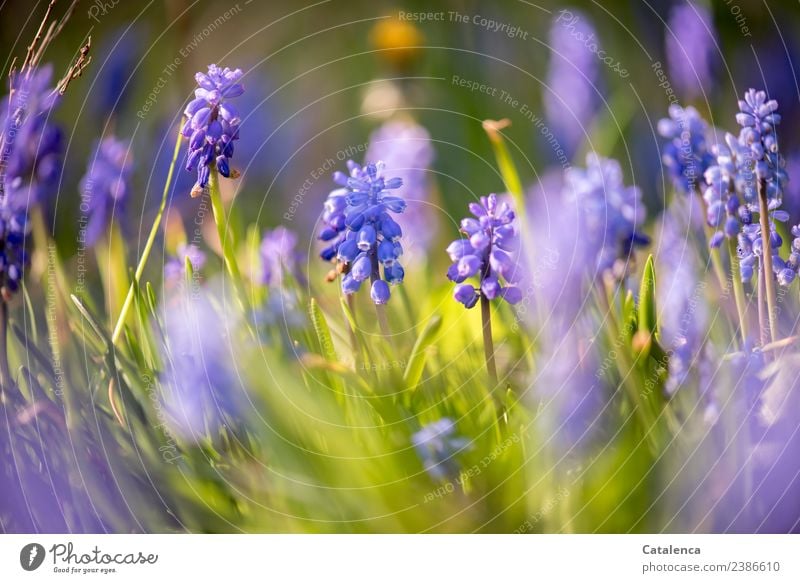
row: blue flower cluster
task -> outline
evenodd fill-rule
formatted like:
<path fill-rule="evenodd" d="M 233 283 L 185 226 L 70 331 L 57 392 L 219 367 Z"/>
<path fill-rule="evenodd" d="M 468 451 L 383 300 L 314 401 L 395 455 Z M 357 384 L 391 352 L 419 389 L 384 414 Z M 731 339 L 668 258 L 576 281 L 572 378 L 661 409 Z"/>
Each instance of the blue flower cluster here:
<path fill-rule="evenodd" d="M 788 213 L 780 209 L 788 177 L 784 169 L 784 162 L 779 152 L 775 127 L 780 121 L 780 115 L 776 113 L 779 104 L 774 100 L 767 100 L 765 92 L 750 89 L 739 103 L 740 113 L 735 117 L 742 128 L 738 136 L 726 133 L 725 144 L 717 144 L 712 149 L 717 162 L 705 171 L 707 186 L 704 195 L 707 206 L 707 220 L 709 225 L 718 229 L 710 241 L 712 247 L 720 246 L 724 238 L 737 238 L 741 277 L 744 282 L 751 281 L 758 258 L 762 253 L 761 225 L 755 217 L 759 212 L 759 187 L 764 189 L 768 204 L 770 231 L 770 243 L 773 259 L 773 267 L 779 280 L 785 284 L 791 283 L 794 276 L 787 271 L 787 264 L 778 256 L 782 240 L 775 227 L 775 221 L 786 221 L 789 217 Z"/>
<path fill-rule="evenodd" d="M 454 422 L 448 418 L 442 418 L 435 422 L 426 425 L 412 435 L 412 443 L 428 474 L 435 480 L 441 481 L 457 473 L 457 467 L 454 461 L 455 454 L 469 446 L 469 440 L 454 436 L 456 429 Z"/>
<path fill-rule="evenodd" d="M 707 144 L 710 131 L 708 124 L 692 105 L 685 108 L 673 103 L 668 109 L 669 117 L 659 120 L 657 128 L 660 135 L 669 140 L 663 149 L 662 160 L 671 177 L 676 189 L 688 194 L 700 190 L 703 173 L 714 163 L 714 157 Z"/>
<path fill-rule="evenodd" d="M 199 86 L 195 91 L 195 99 L 188 104 L 184 112 L 187 118 L 182 129 L 182 135 L 189 139 L 189 150 L 185 169 L 192 171 L 197 166 L 197 180 L 191 192 L 193 197 L 201 195 L 207 186 L 213 164 L 223 177 L 237 176 L 231 169 L 229 163 L 234 151 L 234 141 L 239 138 L 240 117 L 237 111 L 227 100 L 242 95 L 244 88 L 239 82 L 243 74 L 241 69 L 220 68 L 213 64 L 208 67 L 207 74 L 199 72 L 194 76 Z"/>
<path fill-rule="evenodd" d="M 338 261 L 343 272 L 342 291 L 346 294 L 356 293 L 367 278 L 371 280 L 371 298 L 375 304 L 385 304 L 390 298 L 389 284 L 395 285 L 403 282 L 404 271 L 398 260 L 404 251 L 400 242 L 402 230 L 389 213 L 402 213 L 407 206 L 403 199 L 390 193 L 403 185 L 401 178 L 385 179 L 383 162 L 369 163 L 362 167 L 351 160 L 347 163 L 349 175 L 337 171 L 332 178 L 342 187 L 331 192 L 326 200 L 323 218 L 324 226 L 319 236 L 327 245 L 320 254 L 325 261 Z M 379 272 L 383 266 L 383 278 Z"/>
<path fill-rule="evenodd" d="M 618 161 L 601 157 L 591 152 L 586 158 L 586 168 L 570 168 L 565 174 L 565 195 L 568 201 L 576 205 L 580 221 L 578 232 L 585 240 L 585 246 L 600 273 L 610 270 L 619 271 L 628 260 L 635 247 L 647 245 L 650 239 L 639 231 L 645 217 L 645 208 L 641 200 L 641 192 L 636 186 L 624 186 L 622 170 Z"/>
<path fill-rule="evenodd" d="M 3 117 L 0 139 L 0 296 L 7 302 L 19 286 L 29 261 L 25 248 L 25 242 L 29 229 L 28 210 L 32 205 L 44 202 L 55 190 L 61 170 L 61 131 L 48 120 L 59 99 L 59 94 L 51 86 L 52 68 L 47 66 L 15 73 L 10 77 L 9 94 L 0 104 Z"/>
<path fill-rule="evenodd" d="M 519 281 L 521 270 L 512 256 L 518 247 L 517 235 L 513 222 L 515 214 L 507 202 L 498 202 L 496 194 L 491 194 L 487 197 L 481 197 L 480 203 L 470 203 L 469 208 L 473 216 L 461 220 L 461 231 L 469 238 L 454 240 L 447 248 L 452 264 L 448 270 L 447 275 L 450 280 L 458 284 L 454 291 L 454 298 L 468 308 L 474 307 L 482 295 L 490 301 L 499 296 L 512 304 L 518 303 L 522 298 L 521 290 L 513 285 L 502 286 L 502 282 L 513 284 Z M 476 275 L 479 279 L 479 288 L 462 282 Z"/>
<path fill-rule="evenodd" d="M 86 243 L 91 246 L 107 231 L 114 215 L 124 216 L 127 200 L 130 194 L 130 182 L 133 166 L 129 142 L 119 140 L 111 135 L 96 144 L 94 156 L 90 159 L 87 171 L 80 184 L 82 199 L 89 207 L 89 218 L 85 236 Z"/>
<path fill-rule="evenodd" d="M 4 116 L 2 150 L 4 170 L 2 193 L 5 203 L 17 210 L 44 203 L 55 193 L 62 168 L 62 131 L 49 120 L 53 110 L 58 105 L 60 96 L 52 85 L 52 66 L 43 66 L 38 68 L 16 73 L 10 78 L 10 94 L 0 105 Z"/>

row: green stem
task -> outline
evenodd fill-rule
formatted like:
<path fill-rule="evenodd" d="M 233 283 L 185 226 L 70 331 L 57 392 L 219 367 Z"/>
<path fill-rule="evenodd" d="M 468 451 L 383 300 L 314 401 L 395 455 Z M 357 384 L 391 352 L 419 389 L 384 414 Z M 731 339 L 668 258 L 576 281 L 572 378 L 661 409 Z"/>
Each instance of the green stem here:
<path fill-rule="evenodd" d="M 216 225 L 225 263 L 229 273 L 233 279 L 235 284 L 241 281 L 240 273 L 234 250 L 232 244 L 232 239 L 228 235 L 228 225 L 219 187 L 219 174 L 216 168 L 212 167 L 210 171 L 209 184 L 209 191 L 213 214 Z"/>
<path fill-rule="evenodd" d="M 763 262 L 766 299 L 768 310 L 768 316 L 770 339 L 773 343 L 777 340 L 776 307 L 776 297 L 774 283 L 774 277 L 770 237 L 771 233 L 769 222 L 768 209 L 765 180 L 761 179 L 758 184 L 759 210 L 762 241 L 762 254 Z"/>
<path fill-rule="evenodd" d="M 496 385 L 498 381 L 497 373 L 494 355 L 491 320 L 491 311 L 490 302 L 482 292 L 480 298 L 484 348 L 487 371 L 493 383 Z"/>
<path fill-rule="evenodd" d="M 134 295 L 134 291 L 140 280 L 150 253 L 157 235 L 166 205 L 174 171 L 182 139 L 180 132 L 178 134 L 171 162 L 162 194 L 162 199 L 160 205 L 137 267 L 135 272 L 134 279 L 129 288 L 118 319 L 112 335 L 112 344 L 116 344 L 122 333 L 127 316 L 133 303 Z"/>
<path fill-rule="evenodd" d="M 738 314 L 741 335 L 743 344 L 747 340 L 748 332 L 747 310 L 745 300 L 745 291 L 741 278 L 737 246 L 734 239 L 728 239 L 728 246 L 730 258 L 730 262 L 732 282 L 736 306 Z"/>

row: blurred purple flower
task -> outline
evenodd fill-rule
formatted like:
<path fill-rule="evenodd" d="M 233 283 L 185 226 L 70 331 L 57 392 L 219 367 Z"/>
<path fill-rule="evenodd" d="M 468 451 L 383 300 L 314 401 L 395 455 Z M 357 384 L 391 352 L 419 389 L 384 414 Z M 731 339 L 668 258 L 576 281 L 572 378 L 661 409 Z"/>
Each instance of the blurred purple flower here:
<path fill-rule="evenodd" d="M 86 243 L 92 247 L 102 235 L 106 235 L 112 220 L 120 221 L 124 218 L 131 189 L 130 182 L 133 166 L 130 142 L 119 140 L 112 135 L 95 144 L 94 154 L 89 160 L 87 171 L 80 183 L 81 200 L 89 206 L 88 224 L 86 228 Z"/>
<path fill-rule="evenodd" d="M 428 203 L 431 184 L 429 177 L 430 168 L 435 156 L 428 131 L 422 126 L 411 121 L 388 121 L 371 134 L 369 147 L 366 156 L 367 160 L 382 160 L 403 182 L 403 196 L 407 203 L 407 209 L 396 219 L 403 232 L 406 253 L 413 254 L 418 248 L 421 254 L 426 254 L 437 233 L 435 226 L 431 219 L 435 215 Z"/>
<path fill-rule="evenodd" d="M 645 218 L 646 209 L 641 200 L 641 192 L 637 186 L 624 186 L 622 170 L 617 160 L 602 158 L 591 152 L 586 158 L 586 168 L 572 167 L 565 172 L 565 186 L 564 195 L 568 202 L 577 205 L 580 215 L 576 236 L 587 238 L 587 251 L 592 255 L 586 259 L 600 272 L 611 270 L 620 275 L 636 247 L 648 244 L 650 240 L 640 230 Z"/>
<path fill-rule="evenodd" d="M 686 211 L 688 199 L 675 199 L 664 214 L 655 257 L 658 273 L 656 293 L 661 344 L 669 354 L 669 372 L 665 387 L 666 394 L 672 395 L 689 380 L 690 376 L 700 370 L 704 354 L 703 348 L 708 330 L 708 321 L 705 278 L 699 276 L 700 261 L 693 245 L 693 235 Z"/>
<path fill-rule="evenodd" d="M 4 117 L 3 125 L 2 160 L 4 167 L 0 193 L 6 200 L 7 205 L 17 210 L 22 209 L 26 210 L 36 204 L 45 204 L 56 191 L 62 168 L 62 132 L 49 118 L 61 97 L 52 85 L 52 67 L 48 65 L 13 75 L 10 81 L 11 98 L 6 97 L 0 104 L 0 111 Z"/>
<path fill-rule="evenodd" d="M 203 268 L 206 262 L 206 255 L 199 247 L 193 244 L 180 243 L 177 247 L 175 255 L 168 258 L 164 266 L 164 271 L 165 279 L 168 284 L 174 284 L 186 276 L 186 259 L 188 258 L 192 266 L 193 271 L 197 272 Z"/>
<path fill-rule="evenodd" d="M 461 437 L 455 437 L 456 427 L 453 421 L 448 418 L 442 418 L 435 422 L 425 425 L 417 432 L 413 434 L 411 441 L 427 472 L 435 481 L 442 481 L 458 474 L 458 467 L 455 461 L 455 456 L 470 445 L 468 440 Z"/>
<path fill-rule="evenodd" d="M 551 25 L 549 34 L 550 62 L 547 77 L 547 89 L 544 93 L 544 106 L 548 122 L 566 154 L 567 159 L 572 159 L 587 136 L 600 102 L 600 86 L 601 80 L 597 64 L 597 55 L 588 47 L 589 43 L 598 43 L 596 32 L 588 16 L 576 10 L 561 10 Z"/>
<path fill-rule="evenodd" d="M 708 125 L 693 106 L 684 107 L 674 104 L 669 107 L 669 117 L 658 121 L 658 133 L 669 140 L 664 146 L 662 160 L 670 174 L 676 188 L 685 193 L 700 192 L 704 184 L 703 174 L 716 160 L 710 150 L 708 140 L 714 138 Z"/>
<path fill-rule="evenodd" d="M 163 311 L 165 349 L 166 353 L 164 370 L 160 378 L 163 388 L 164 407 L 167 412 L 172 430 L 186 440 L 196 442 L 208 437 L 215 438 L 221 425 L 235 425 L 241 409 L 241 393 L 243 389 L 238 379 L 233 360 L 232 335 L 236 329 L 236 323 L 220 314 L 208 298 L 206 292 L 195 290 L 191 293 L 179 292 L 168 301 L 169 308 Z"/>
<path fill-rule="evenodd" d="M 702 5 L 688 1 L 674 7 L 670 13 L 666 35 L 666 52 L 671 81 L 683 99 L 691 100 L 706 94 L 713 85 L 714 74 L 718 61 L 716 44 L 717 38 L 710 11 Z"/>
<path fill-rule="evenodd" d="M 283 226 L 279 226 L 272 230 L 265 231 L 260 247 L 260 252 L 262 264 L 262 272 L 261 281 L 264 285 L 274 288 L 283 287 L 283 275 L 286 271 L 303 286 L 305 279 L 300 268 L 302 257 L 297 250 L 297 234 Z"/>

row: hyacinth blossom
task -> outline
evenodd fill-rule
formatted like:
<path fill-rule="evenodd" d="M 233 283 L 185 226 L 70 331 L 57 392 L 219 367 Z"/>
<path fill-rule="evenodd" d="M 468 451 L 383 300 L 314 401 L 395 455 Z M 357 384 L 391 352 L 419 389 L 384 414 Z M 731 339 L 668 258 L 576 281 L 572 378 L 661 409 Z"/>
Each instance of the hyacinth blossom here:
<path fill-rule="evenodd" d="M 53 111 L 60 101 L 60 95 L 52 85 L 52 67 L 48 65 L 12 75 L 10 79 L 10 95 L 0 103 L 4 117 L 2 153 L 4 169 L 2 191 L 8 205 L 18 209 L 26 209 L 36 204 L 44 204 L 56 190 L 62 167 L 62 131 L 49 120 Z"/>
<path fill-rule="evenodd" d="M 407 251 L 409 244 L 424 253 L 429 247 L 437 233 L 431 222 L 430 206 L 426 203 L 430 187 L 429 170 L 435 156 L 428 130 L 413 121 L 393 120 L 382 125 L 370 135 L 370 144 L 365 157 L 370 160 L 382 160 L 403 182 L 403 196 L 407 203 L 407 209 L 396 219 L 404 234 Z"/>
<path fill-rule="evenodd" d="M 549 41 L 551 48 L 550 62 L 547 75 L 547 86 L 549 90 L 544 92 L 544 104 L 548 122 L 564 149 L 567 159 L 572 158 L 580 145 L 585 140 L 600 102 L 598 86 L 601 79 L 597 63 L 597 57 L 587 46 L 588 39 L 597 39 L 597 34 L 588 17 L 584 14 L 577 11 L 562 10 L 550 26 Z"/>
<path fill-rule="evenodd" d="M 229 161 L 234 151 L 234 141 L 239 138 L 240 117 L 236 109 L 228 100 L 240 96 L 244 91 L 243 85 L 238 82 L 244 74 L 241 69 L 220 68 L 213 64 L 208 67 L 208 74 L 199 72 L 194 76 L 199 86 L 195 91 L 195 98 L 186 107 L 184 113 L 187 118 L 182 129 L 182 135 L 189 140 L 189 150 L 185 167 L 189 172 L 197 168 L 197 180 L 191 192 L 192 197 L 201 196 L 208 184 L 213 165 L 223 177 L 236 177 L 236 172 L 231 170 Z"/>
<path fill-rule="evenodd" d="M 650 239 L 640 232 L 646 210 L 641 200 L 641 192 L 637 186 L 625 186 L 621 166 L 616 160 L 603 158 L 594 153 L 588 153 L 585 168 L 572 167 L 565 172 L 565 198 L 577 206 L 580 219 L 579 235 L 586 238 L 586 250 L 595 256 L 588 258 L 594 262 L 599 273 L 611 270 L 618 272 L 622 269 L 636 247 L 648 244 Z"/>
<path fill-rule="evenodd" d="M 412 443 L 428 474 L 435 480 L 442 480 L 457 473 L 457 468 L 453 458 L 460 451 L 468 447 L 469 442 L 466 438 L 455 437 L 456 427 L 453 421 L 448 418 L 442 418 L 435 422 L 426 425 L 412 435 Z"/>
<path fill-rule="evenodd" d="M 28 258 L 24 248 L 25 240 L 30 228 L 27 212 L 31 206 L 43 202 L 55 189 L 61 169 L 61 131 L 47 120 L 59 100 L 59 94 L 51 85 L 53 67 L 45 66 L 14 73 L 11 77 L 9 86 L 10 92 L 0 105 L 4 117 L 0 139 L 0 292 L 5 301 L 17 290 L 28 263 Z"/>
<path fill-rule="evenodd" d="M 684 99 L 693 99 L 704 94 L 704 84 L 708 84 L 712 78 L 716 64 L 716 33 L 710 12 L 703 6 L 693 2 L 686 2 L 674 7 L 670 13 L 666 35 L 666 51 L 671 81 Z"/>
<path fill-rule="evenodd" d="M 704 194 L 708 207 L 708 223 L 719 229 L 711 239 L 710 246 L 719 246 L 726 237 L 737 240 L 741 278 L 743 282 L 751 281 L 756 260 L 762 256 L 763 242 L 760 223 L 753 215 L 760 214 L 759 199 L 759 185 L 763 187 L 769 213 L 770 241 L 774 271 L 781 283 L 788 284 L 794 279 L 793 271 L 778 255 L 783 240 L 775 229 L 774 221 L 787 221 L 790 215 L 781 209 L 784 188 L 788 180 L 783 159 L 779 152 L 775 127 L 780 123 L 780 115 L 776 113 L 779 104 L 774 100 L 767 100 L 765 92 L 750 89 L 739 103 L 740 113 L 735 117 L 742 128 L 738 137 L 726 133 L 725 144 L 717 144 L 711 151 L 716 154 L 716 164 L 707 170 L 705 176 L 708 186 Z"/>
<path fill-rule="evenodd" d="M 95 152 L 89 161 L 87 171 L 80 184 L 82 199 L 88 204 L 89 210 L 88 224 L 86 230 L 86 243 L 91 246 L 108 230 L 113 217 L 123 215 L 131 191 L 130 182 L 133 166 L 129 142 L 110 136 L 95 144 Z"/>
<path fill-rule="evenodd" d="M 703 175 L 708 168 L 714 164 L 715 158 L 709 147 L 710 127 L 693 106 L 683 107 L 675 103 L 668 108 L 669 117 L 659 120 L 657 128 L 659 134 L 669 140 L 663 148 L 662 159 L 676 189 L 687 194 L 701 191 L 704 181 Z"/>
<path fill-rule="evenodd" d="M 320 255 L 326 261 L 337 260 L 344 274 L 341 285 L 344 294 L 356 293 L 365 280 L 371 279 L 371 298 L 376 305 L 385 304 L 391 296 L 389 285 L 402 284 L 404 271 L 398 260 L 404 251 L 400 242 L 403 233 L 398 223 L 391 217 L 390 213 L 402 213 L 406 207 L 405 200 L 390 193 L 403 185 L 401 178 L 386 179 L 384 175 L 385 166 L 383 162 L 369 163 L 363 167 L 351 160 L 347 163 L 349 175 L 337 171 L 332 178 L 342 187 L 331 192 L 326 200 L 323 218 L 324 226 L 318 238 L 327 244 Z"/>
<path fill-rule="evenodd" d="M 519 281 L 521 270 L 512 256 L 518 245 L 518 237 L 513 222 L 516 216 L 507 202 L 499 202 L 495 193 L 481 198 L 479 203 L 470 203 L 469 208 L 473 216 L 461 220 L 461 230 L 468 238 L 455 240 L 446 248 L 452 262 L 447 274 L 449 279 L 458 284 L 454 291 L 454 298 L 468 308 L 473 308 L 481 297 L 491 300 L 500 297 L 512 304 L 518 303 L 522 298 L 521 290 L 513 284 Z M 477 287 L 464 281 L 476 276 L 480 279 Z"/>

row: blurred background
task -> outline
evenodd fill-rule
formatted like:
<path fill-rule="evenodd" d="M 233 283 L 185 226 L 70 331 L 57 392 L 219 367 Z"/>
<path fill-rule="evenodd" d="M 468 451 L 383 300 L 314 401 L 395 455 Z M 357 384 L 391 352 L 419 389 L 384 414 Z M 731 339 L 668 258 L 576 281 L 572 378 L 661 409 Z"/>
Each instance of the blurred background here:
<path fill-rule="evenodd" d="M 621 160 L 626 181 L 641 187 L 651 222 L 663 206 L 667 180 L 662 169 L 656 124 L 672 101 L 695 105 L 713 125 L 734 114 L 737 96 L 750 86 L 763 87 L 780 102 L 785 127 L 796 123 L 800 93 L 795 72 L 797 4 L 752 1 L 682 2 L 449 2 L 294 2 L 226 1 L 79 2 L 74 17 L 45 58 L 59 71 L 66 69 L 85 36 L 91 34 L 93 62 L 54 115 L 65 131 L 65 170 L 53 209 L 53 230 L 66 257 L 77 244 L 77 184 L 96 140 L 110 133 L 133 140 L 135 199 L 130 203 L 128 233 L 142 240 L 158 201 L 181 112 L 195 85 L 193 75 L 211 63 L 244 69 L 246 94 L 236 102 L 243 122 L 234 165 L 242 174 L 235 207 L 265 228 L 284 222 L 300 233 L 304 250 L 314 244 L 312 229 L 331 184 L 328 176 L 349 157 L 361 162 L 383 123 L 420 123 L 424 147 L 417 154 L 430 169 L 424 180 L 434 180 L 434 195 L 425 201 L 438 209 L 445 224 L 466 199 L 502 188 L 481 120 L 507 118 L 513 123 L 506 131 L 525 184 L 535 189 L 590 151 Z M 1 26 L 5 75 L 15 55 L 19 59 L 41 18 L 47 2 L 4 2 Z M 187 197 L 194 176 L 181 169 L 170 209 L 189 223 L 200 202 Z M 800 145 L 795 131 L 784 132 L 782 148 L 791 164 Z M 389 154 L 372 143 L 375 153 L 387 158 Z M 787 197 L 793 215 L 798 206 Z"/>

